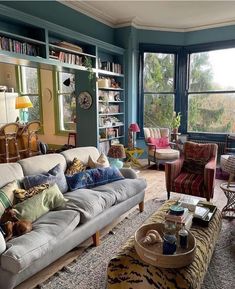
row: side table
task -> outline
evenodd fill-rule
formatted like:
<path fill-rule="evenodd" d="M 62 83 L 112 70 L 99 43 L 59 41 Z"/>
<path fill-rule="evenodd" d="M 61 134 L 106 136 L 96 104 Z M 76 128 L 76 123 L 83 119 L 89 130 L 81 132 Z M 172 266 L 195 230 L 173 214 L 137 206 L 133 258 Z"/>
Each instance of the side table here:
<path fill-rule="evenodd" d="M 235 183 L 230 183 L 229 187 L 227 182 L 221 184 L 220 187 L 223 191 L 225 195 L 227 198 L 227 203 L 225 207 L 223 208 L 222 213 L 223 217 L 235 217 Z"/>
<path fill-rule="evenodd" d="M 131 149 L 127 148 L 125 148 L 126 158 L 127 156 L 126 162 L 130 162 L 133 166 L 142 167 L 142 165 L 139 161 L 138 159 L 143 155 L 144 151 L 143 149 L 135 147 L 136 148 Z"/>

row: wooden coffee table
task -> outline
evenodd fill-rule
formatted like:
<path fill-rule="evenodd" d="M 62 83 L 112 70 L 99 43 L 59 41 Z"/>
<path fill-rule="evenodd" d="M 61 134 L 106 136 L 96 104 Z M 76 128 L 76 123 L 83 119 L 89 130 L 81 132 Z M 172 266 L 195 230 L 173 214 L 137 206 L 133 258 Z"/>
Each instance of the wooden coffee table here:
<path fill-rule="evenodd" d="M 158 288 L 165 289 L 200 289 L 202 283 L 211 259 L 215 244 L 220 232 L 222 221 L 220 210 L 217 210 L 208 227 L 192 226 L 191 231 L 196 240 L 196 251 L 194 261 L 189 265 L 183 268 L 177 269 L 165 269 L 156 267 L 148 264 L 141 260 L 137 254 L 134 247 L 134 235 L 129 239 L 115 256 L 113 256 L 109 263 L 107 272 L 108 276 L 107 287 L 109 289 L 154 289 Z M 167 201 L 159 210 L 148 219 L 145 223 L 164 222 L 165 215 L 169 208 L 175 201 Z"/>

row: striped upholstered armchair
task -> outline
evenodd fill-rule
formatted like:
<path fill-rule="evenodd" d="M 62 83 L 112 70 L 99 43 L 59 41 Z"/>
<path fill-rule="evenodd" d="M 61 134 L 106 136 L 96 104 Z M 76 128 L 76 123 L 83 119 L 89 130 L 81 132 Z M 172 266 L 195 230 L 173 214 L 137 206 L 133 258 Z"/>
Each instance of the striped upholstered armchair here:
<path fill-rule="evenodd" d="M 215 174 L 216 170 L 217 150 L 218 148 L 216 144 L 200 144 L 192 142 L 188 142 L 184 143 L 183 156 L 179 159 L 173 162 L 165 164 L 166 190 L 167 188 L 168 200 L 170 197 L 170 192 L 174 192 L 206 198 L 208 202 L 213 196 L 214 192 Z"/>

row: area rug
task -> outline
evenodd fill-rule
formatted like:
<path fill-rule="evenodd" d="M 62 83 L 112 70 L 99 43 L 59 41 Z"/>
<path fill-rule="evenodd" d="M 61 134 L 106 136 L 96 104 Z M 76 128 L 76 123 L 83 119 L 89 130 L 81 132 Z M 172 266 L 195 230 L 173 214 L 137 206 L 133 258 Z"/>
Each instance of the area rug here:
<path fill-rule="evenodd" d="M 106 275 L 107 265 L 110 259 L 121 246 L 136 230 L 143 222 L 161 206 L 164 201 L 156 200 L 150 200 L 145 203 L 145 211 L 141 215 L 137 209 L 130 214 L 102 239 L 102 244 L 98 247 L 89 247 L 84 252 L 76 261 L 65 267 L 59 272 L 43 283 L 38 286 L 38 288 L 47 289 L 106 289 Z M 206 275 L 202 289 L 226 289 L 233 288 L 234 283 L 235 261 L 235 256 L 233 238 L 234 231 L 233 233 L 234 224 L 228 221 L 223 221 L 221 234 L 217 244 L 215 250 L 207 275 Z"/>

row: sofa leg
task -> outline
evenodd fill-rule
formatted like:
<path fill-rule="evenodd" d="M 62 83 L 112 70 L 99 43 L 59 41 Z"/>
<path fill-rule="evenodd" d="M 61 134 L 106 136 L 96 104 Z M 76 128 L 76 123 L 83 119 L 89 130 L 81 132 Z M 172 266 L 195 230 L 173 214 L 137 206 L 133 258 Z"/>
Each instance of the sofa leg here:
<path fill-rule="evenodd" d="M 100 233 L 98 230 L 96 233 L 92 235 L 93 243 L 93 245 L 97 247 L 98 246 L 100 245 Z"/>
<path fill-rule="evenodd" d="M 143 201 L 139 203 L 139 211 L 142 212 L 144 211 L 144 201 Z"/>
<path fill-rule="evenodd" d="M 167 191 L 167 198 L 169 201 L 170 197 L 170 191 Z"/>

